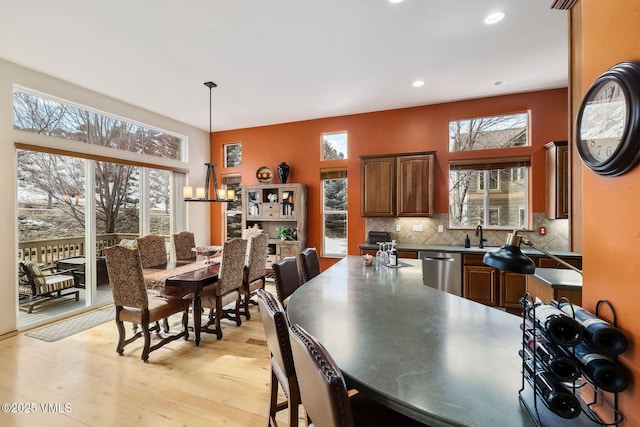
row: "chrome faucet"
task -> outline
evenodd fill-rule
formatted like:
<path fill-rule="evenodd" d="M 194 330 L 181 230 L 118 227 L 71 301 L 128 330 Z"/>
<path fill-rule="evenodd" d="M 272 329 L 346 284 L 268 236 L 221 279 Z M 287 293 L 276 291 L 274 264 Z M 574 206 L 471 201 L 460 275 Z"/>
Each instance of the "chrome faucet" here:
<path fill-rule="evenodd" d="M 478 225 L 475 232 L 475 235 L 480 237 L 479 242 L 479 248 L 484 248 L 484 242 L 486 242 L 488 240 L 483 238 L 482 226 L 480 225 Z"/>

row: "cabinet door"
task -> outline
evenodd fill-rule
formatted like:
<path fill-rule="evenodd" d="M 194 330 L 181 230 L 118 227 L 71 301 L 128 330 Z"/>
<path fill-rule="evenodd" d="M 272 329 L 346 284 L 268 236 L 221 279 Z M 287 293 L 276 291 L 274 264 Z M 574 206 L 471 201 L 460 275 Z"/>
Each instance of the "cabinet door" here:
<path fill-rule="evenodd" d="M 551 219 L 559 219 L 568 218 L 569 206 L 570 202 L 568 189 L 569 167 L 569 157 L 567 141 L 553 141 L 545 145 L 546 153 L 546 167 L 547 171 L 546 182 L 547 189 L 546 212 L 546 216 Z"/>
<path fill-rule="evenodd" d="M 527 280 L 526 275 L 505 271 L 501 271 L 500 276 L 501 305 L 504 307 L 517 309 L 518 313 L 521 306 L 519 301 L 525 293 L 527 288 Z"/>
<path fill-rule="evenodd" d="M 295 219 L 296 215 L 296 196 L 297 196 L 295 188 L 291 187 L 281 188 L 280 191 L 281 208 L 280 217 L 284 219 Z"/>
<path fill-rule="evenodd" d="M 243 210 L 247 218 L 256 218 L 260 217 L 262 212 L 261 205 L 261 195 L 259 190 L 251 189 L 246 189 L 245 194 L 243 198 L 243 203 L 245 206 Z"/>
<path fill-rule="evenodd" d="M 363 158 L 361 161 L 361 215 L 364 217 L 392 217 L 395 213 L 395 205 L 394 201 L 395 191 L 395 157 L 377 157 L 375 158 Z"/>
<path fill-rule="evenodd" d="M 497 269 L 486 266 L 464 265 L 463 296 L 468 299 L 491 306 L 499 306 L 497 287 L 498 283 L 497 273 Z"/>
<path fill-rule="evenodd" d="M 420 155 L 399 156 L 396 163 L 397 171 L 397 216 L 420 217 L 431 217 L 433 213 L 433 173 L 434 155 L 430 154 Z"/>

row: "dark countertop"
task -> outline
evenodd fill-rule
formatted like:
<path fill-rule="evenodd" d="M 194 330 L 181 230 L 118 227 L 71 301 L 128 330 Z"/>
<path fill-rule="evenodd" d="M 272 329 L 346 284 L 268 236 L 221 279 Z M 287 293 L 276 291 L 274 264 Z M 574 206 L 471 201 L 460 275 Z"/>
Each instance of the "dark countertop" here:
<path fill-rule="evenodd" d="M 497 249 L 501 246 L 488 246 L 482 249 L 478 248 L 477 245 L 467 248 L 461 245 L 425 245 L 414 243 L 407 243 L 397 242 L 397 249 L 400 251 L 426 251 L 449 252 L 476 254 L 483 254 L 488 251 Z M 551 249 L 546 251 L 553 255 L 564 257 L 574 257 L 581 258 L 581 254 L 564 250 Z M 547 256 L 539 251 L 527 246 L 521 246 L 521 250 L 525 255 L 540 256 Z M 359 245 L 359 249 L 369 249 L 378 250 L 378 244 L 370 244 L 364 243 Z"/>
<path fill-rule="evenodd" d="M 544 284 L 554 289 L 582 289 L 582 275 L 575 271 L 570 269 L 539 268 L 536 268 L 534 274 L 537 279 Z"/>
<path fill-rule="evenodd" d="M 299 324 L 321 341 L 331 354 L 344 374 L 349 386 L 372 394 L 376 399 L 397 410 L 433 426 L 535 426 L 534 421 L 518 399 L 522 364 L 518 351 L 522 346 L 521 318 L 423 285 L 421 262 L 416 259 L 402 259 L 404 267 L 363 266 L 361 256 L 347 256 L 296 290 L 288 303 L 287 312 L 292 324 Z"/>

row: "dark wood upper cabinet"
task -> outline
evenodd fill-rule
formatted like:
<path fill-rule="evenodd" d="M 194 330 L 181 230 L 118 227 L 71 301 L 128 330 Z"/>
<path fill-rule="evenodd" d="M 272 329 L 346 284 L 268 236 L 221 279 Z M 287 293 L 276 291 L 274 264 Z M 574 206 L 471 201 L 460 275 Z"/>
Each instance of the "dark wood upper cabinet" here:
<path fill-rule="evenodd" d="M 569 154 L 567 141 L 551 141 L 545 145 L 546 155 L 546 217 L 550 219 L 564 219 L 568 218 L 569 210 L 569 187 L 568 183 L 569 173 Z"/>
<path fill-rule="evenodd" d="M 394 216 L 395 212 L 395 157 L 378 157 L 362 158 L 361 163 L 361 215 L 364 217 L 383 217 Z"/>
<path fill-rule="evenodd" d="M 361 216 L 366 217 L 392 217 L 396 216 L 415 217 L 430 217 L 433 213 L 433 177 L 434 153 L 408 153 L 382 156 L 361 156 Z"/>
<path fill-rule="evenodd" d="M 397 216 L 414 217 L 431 217 L 433 213 L 433 174 L 434 154 L 424 154 L 422 155 L 409 155 L 397 157 Z"/>

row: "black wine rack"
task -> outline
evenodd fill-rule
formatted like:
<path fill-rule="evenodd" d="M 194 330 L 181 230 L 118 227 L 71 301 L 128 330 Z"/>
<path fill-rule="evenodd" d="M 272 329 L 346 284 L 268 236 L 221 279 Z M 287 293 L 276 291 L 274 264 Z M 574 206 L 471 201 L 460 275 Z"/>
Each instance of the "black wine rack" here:
<path fill-rule="evenodd" d="M 543 398 L 536 390 L 536 377 L 543 372 L 540 367 L 540 358 L 535 350 L 529 351 L 526 337 L 528 332 L 536 337 L 540 334 L 545 337 L 545 332 L 537 325 L 535 312 L 537 304 L 532 295 L 527 292 L 520 301 L 522 308 L 522 381 L 518 396 L 538 427 L 549 427 L 561 425 L 569 427 L 618 426 L 624 418 L 618 407 L 618 393 L 604 393 L 584 375 L 572 382 L 562 382 L 567 390 L 575 396 L 580 404 L 580 414 L 574 418 L 564 418 L 551 411 L 542 400 Z M 595 316 L 601 318 L 599 313 L 601 306 L 607 306 L 612 316 L 612 326 L 617 327 L 617 320 L 615 311 L 608 300 L 600 300 L 596 305 Z M 582 390 L 588 386 L 593 392 L 593 399 L 587 402 L 582 398 Z M 602 408 L 600 416 L 607 416 L 605 420 L 601 419 L 592 409 L 599 402 Z M 569 347 L 566 353 L 575 359 L 575 350 Z M 562 297 L 558 303 L 570 303 L 569 299 Z M 528 362 L 533 366 L 533 373 L 529 373 Z M 533 322 L 529 317 L 528 310 L 532 311 Z M 617 364 L 617 356 L 611 356 L 612 360 Z"/>

